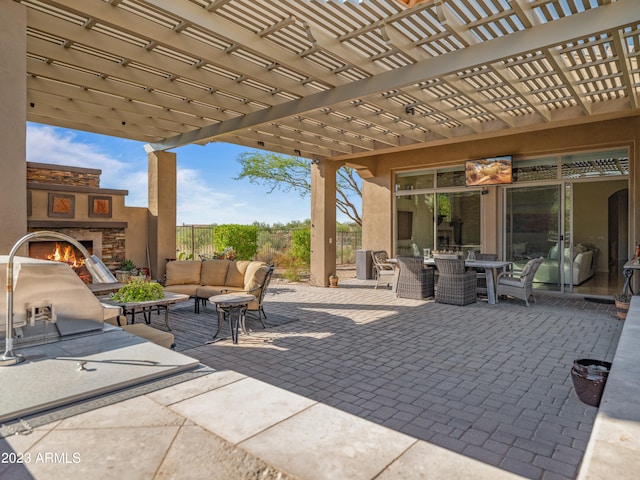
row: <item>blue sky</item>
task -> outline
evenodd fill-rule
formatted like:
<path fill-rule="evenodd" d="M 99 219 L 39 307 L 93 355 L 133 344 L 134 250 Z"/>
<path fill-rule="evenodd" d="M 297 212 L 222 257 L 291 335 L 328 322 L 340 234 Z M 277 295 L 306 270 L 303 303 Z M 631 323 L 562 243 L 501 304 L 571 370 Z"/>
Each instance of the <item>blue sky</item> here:
<path fill-rule="evenodd" d="M 310 198 L 301 198 L 297 193 L 269 192 L 267 187 L 252 184 L 247 180 L 232 180 L 240 171 L 240 165 L 236 160 L 239 154 L 251 149 L 244 147 L 222 143 L 212 143 L 205 146 L 190 145 L 172 151 L 177 155 L 177 224 L 221 224 L 228 223 L 251 224 L 256 221 L 271 224 L 310 219 Z M 129 193 L 125 200 L 127 206 L 147 207 L 147 158 L 143 142 L 122 139 L 32 123 L 27 123 L 27 161 L 101 169 L 101 188 L 127 189 Z"/>

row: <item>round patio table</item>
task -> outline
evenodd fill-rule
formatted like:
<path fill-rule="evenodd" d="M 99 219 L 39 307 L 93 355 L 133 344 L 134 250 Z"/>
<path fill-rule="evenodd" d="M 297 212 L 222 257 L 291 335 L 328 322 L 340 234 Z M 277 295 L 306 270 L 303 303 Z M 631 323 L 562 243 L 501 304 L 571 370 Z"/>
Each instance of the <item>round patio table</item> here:
<path fill-rule="evenodd" d="M 238 335 L 240 327 L 244 333 L 247 333 L 245 322 L 245 313 L 250 302 L 256 300 L 256 296 L 249 294 L 232 294 L 215 295 L 210 297 L 209 301 L 215 304 L 218 317 L 218 327 L 213 339 L 217 337 L 221 330 L 225 317 L 229 317 L 232 340 L 234 344 L 238 344 Z"/>

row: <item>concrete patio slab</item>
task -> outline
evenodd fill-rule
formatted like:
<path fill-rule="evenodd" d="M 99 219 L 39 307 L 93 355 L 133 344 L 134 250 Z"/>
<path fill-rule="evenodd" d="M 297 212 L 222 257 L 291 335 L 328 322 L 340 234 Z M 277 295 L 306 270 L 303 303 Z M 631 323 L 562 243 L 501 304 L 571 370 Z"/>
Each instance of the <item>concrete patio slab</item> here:
<path fill-rule="evenodd" d="M 250 378 L 246 378 L 177 403 L 170 405 L 170 409 L 200 425 L 232 443 L 239 443 L 269 427 L 276 424 L 316 403 L 299 395 L 292 394 L 284 390 Z"/>
<path fill-rule="evenodd" d="M 522 477 L 471 459 L 425 442 L 417 442 L 376 479 L 381 480 L 422 480 L 427 478 L 442 479 L 504 480 L 522 479 Z"/>
<path fill-rule="evenodd" d="M 321 404 L 317 404 L 291 418 L 264 431 L 241 443 L 240 446 L 258 457 L 268 459 L 275 466 L 297 477 L 314 480 L 353 479 L 353 480 L 374 478 L 414 443 L 416 439 L 361 419 L 355 416 Z"/>
<path fill-rule="evenodd" d="M 170 388 L 166 388 L 149 394 L 149 398 L 163 405 L 170 405 L 207 392 L 228 384 L 247 378 L 246 376 L 233 371 L 227 370 L 218 371 L 212 370 L 210 374 L 201 377 L 193 380 L 175 385 Z"/>
<path fill-rule="evenodd" d="M 266 297 L 266 312 L 287 321 L 241 336 L 237 346 L 226 340 L 206 346 L 214 311 L 207 306 L 197 318 L 190 307 L 172 310 L 177 343 L 194 346 L 182 352 L 209 365 L 175 382 L 161 381 L 158 386 L 127 397 L 128 390 L 93 402 L 102 408 L 48 414 L 45 426 L 38 418 L 25 418 L 36 427 L 31 434 L 6 436 L 8 428 L 22 429 L 19 423 L 3 426 L 0 451 L 33 455 L 56 452 L 72 462 L 0 465 L 2 478 L 129 478 L 135 480 L 175 478 L 235 478 L 289 479 L 337 478 L 418 479 L 496 478 L 575 479 L 594 425 L 597 409 L 580 403 L 572 387 L 569 372 L 573 359 L 591 357 L 612 360 L 623 323 L 616 319 L 614 306 L 575 298 L 542 296 L 528 309 L 521 301 L 501 301 L 498 305 L 476 304 L 460 307 L 396 298 L 389 290 L 375 289 L 368 282 L 345 281 L 338 290 L 275 284 Z M 606 445 L 590 455 L 590 461 L 600 463 L 608 472 L 627 473 L 605 456 L 613 452 Z M 132 450 L 145 453 L 133 467 L 126 469 Z M 163 328 L 163 316 L 152 316 L 153 325 Z M 81 457 L 81 464 L 72 464 L 75 453 Z"/>

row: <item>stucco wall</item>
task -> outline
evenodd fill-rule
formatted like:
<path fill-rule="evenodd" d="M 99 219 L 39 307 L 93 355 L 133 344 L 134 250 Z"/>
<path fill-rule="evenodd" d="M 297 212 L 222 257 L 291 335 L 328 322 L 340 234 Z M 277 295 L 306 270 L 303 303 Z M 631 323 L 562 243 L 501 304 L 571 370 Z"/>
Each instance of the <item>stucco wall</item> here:
<path fill-rule="evenodd" d="M 145 207 L 126 207 L 125 211 L 128 228 L 125 231 L 125 241 L 126 247 L 125 252 L 126 258 L 132 260 L 138 267 L 149 267 L 149 263 L 147 255 L 148 241 L 148 209 Z"/>
<path fill-rule="evenodd" d="M 0 158 L 3 168 L 0 178 L 0 190 L 3 196 L 3 206 L 0 210 L 0 224 L 2 228 L 0 239 L 0 254 L 8 254 L 15 242 L 27 233 L 27 200 L 25 180 L 26 162 L 26 91 L 26 26 L 27 20 L 26 7 L 14 2 L 3 2 L 0 17 L 0 83 L 0 116 L 2 123 L 0 130 L 0 143 L 2 147 Z"/>

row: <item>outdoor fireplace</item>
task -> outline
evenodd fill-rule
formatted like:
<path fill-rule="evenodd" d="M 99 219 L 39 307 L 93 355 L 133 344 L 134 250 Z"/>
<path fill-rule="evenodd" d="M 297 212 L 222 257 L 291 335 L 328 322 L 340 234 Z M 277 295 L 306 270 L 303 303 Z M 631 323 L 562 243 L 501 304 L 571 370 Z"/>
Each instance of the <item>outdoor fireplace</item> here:
<path fill-rule="evenodd" d="M 111 271 L 115 271 L 126 257 L 125 232 L 128 225 L 124 211 L 124 200 L 127 190 L 104 189 L 100 187 L 100 170 L 27 162 L 27 233 L 45 230 L 59 232 L 81 242 L 83 246 L 90 246 L 89 251 L 101 260 Z M 52 251 L 42 252 L 38 246 L 29 247 L 29 257 L 47 260 Z M 36 244 L 38 240 L 31 240 L 29 244 Z M 78 259 L 77 250 L 75 254 Z"/>
<path fill-rule="evenodd" d="M 92 278 L 84 263 L 85 260 L 83 254 L 75 246 L 68 242 L 64 241 L 46 241 L 33 241 L 29 243 L 29 249 L 28 256 L 31 258 L 56 261 L 68 264 L 78 275 L 85 283 L 91 283 Z M 93 254 L 93 241 L 89 240 L 79 241 L 87 250 L 89 254 Z"/>

